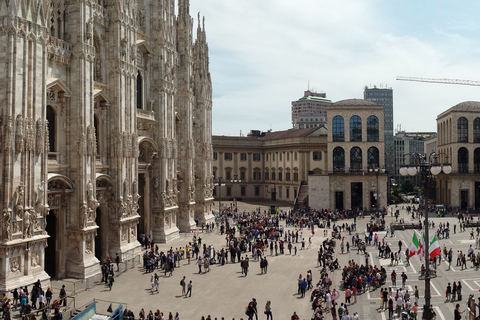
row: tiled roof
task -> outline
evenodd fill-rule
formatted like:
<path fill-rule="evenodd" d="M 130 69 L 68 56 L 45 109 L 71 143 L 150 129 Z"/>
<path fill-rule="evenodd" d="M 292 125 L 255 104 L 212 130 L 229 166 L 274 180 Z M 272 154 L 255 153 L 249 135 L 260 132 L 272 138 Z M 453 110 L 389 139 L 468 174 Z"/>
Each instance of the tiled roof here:
<path fill-rule="evenodd" d="M 321 129 L 321 127 L 311 127 L 313 128 L 292 129 L 281 131 L 269 132 L 260 140 L 266 140 L 283 139 L 288 138 L 305 137 L 310 135 L 317 130 Z"/>

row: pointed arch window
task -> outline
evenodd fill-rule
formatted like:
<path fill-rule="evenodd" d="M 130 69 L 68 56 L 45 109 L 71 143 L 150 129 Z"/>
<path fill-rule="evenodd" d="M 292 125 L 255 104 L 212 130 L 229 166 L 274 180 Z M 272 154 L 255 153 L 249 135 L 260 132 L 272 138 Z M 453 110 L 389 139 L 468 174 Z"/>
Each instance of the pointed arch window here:
<path fill-rule="evenodd" d="M 463 143 L 469 142 L 468 141 L 468 120 L 464 117 L 460 117 L 457 122 L 457 130 L 458 142 Z"/>
<path fill-rule="evenodd" d="M 140 71 L 138 71 L 137 76 L 137 89 L 136 93 L 137 107 L 139 109 L 144 109 L 143 106 L 143 79 L 141 74 Z"/>
<path fill-rule="evenodd" d="M 56 117 L 54 109 L 49 105 L 47 105 L 46 112 L 46 118 L 48 122 L 48 134 L 49 148 L 49 152 L 55 152 L 56 150 Z"/>
<path fill-rule="evenodd" d="M 361 170 L 362 168 L 362 150 L 358 147 L 353 147 L 350 151 L 350 170 L 354 172 L 357 172 Z"/>

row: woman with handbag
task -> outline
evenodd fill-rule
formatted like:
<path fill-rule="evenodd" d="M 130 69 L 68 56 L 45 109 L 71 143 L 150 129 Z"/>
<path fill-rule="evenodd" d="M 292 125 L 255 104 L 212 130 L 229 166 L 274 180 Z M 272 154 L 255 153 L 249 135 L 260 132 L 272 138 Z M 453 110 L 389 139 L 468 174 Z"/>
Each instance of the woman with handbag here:
<path fill-rule="evenodd" d="M 267 301 L 267 302 L 265 306 L 265 312 L 264 312 L 267 316 L 267 320 L 273 320 L 273 317 L 271 309 L 271 301 Z"/>

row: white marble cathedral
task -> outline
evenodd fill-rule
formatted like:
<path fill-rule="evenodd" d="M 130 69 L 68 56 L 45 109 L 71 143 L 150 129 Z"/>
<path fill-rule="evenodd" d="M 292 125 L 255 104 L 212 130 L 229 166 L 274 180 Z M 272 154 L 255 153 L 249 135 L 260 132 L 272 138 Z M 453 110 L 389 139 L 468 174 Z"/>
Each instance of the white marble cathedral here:
<path fill-rule="evenodd" d="M 196 216 L 200 223 L 212 219 L 213 198 L 211 128 L 212 92 L 204 22 L 199 21 L 194 42 L 193 38 L 194 22 L 189 12 L 189 0 L 167 0 L 0 0 L 0 51 L 1 151 L 0 198 L 2 209 L 0 249 L 0 292 L 36 281 L 68 277 L 88 279 L 99 273 L 99 264 L 106 256 L 115 257 L 117 252 L 124 260 L 140 252 L 139 234 L 151 234 L 155 242 L 166 242 L 178 236 L 180 232 L 194 228 Z"/>

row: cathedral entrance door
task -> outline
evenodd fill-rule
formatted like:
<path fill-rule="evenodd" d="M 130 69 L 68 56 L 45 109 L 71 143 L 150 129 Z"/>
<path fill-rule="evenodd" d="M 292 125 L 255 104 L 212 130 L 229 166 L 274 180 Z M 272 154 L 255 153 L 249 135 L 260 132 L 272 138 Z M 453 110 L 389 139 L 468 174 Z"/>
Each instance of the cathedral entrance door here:
<path fill-rule="evenodd" d="M 57 214 L 56 210 L 52 210 L 47 217 L 47 222 L 46 231 L 50 237 L 46 240 L 48 245 L 45 249 L 45 261 L 44 263 L 45 267 L 45 271 L 52 279 L 57 277 L 56 267 L 57 263 L 57 259 L 56 255 L 57 249 L 56 245 L 57 237 L 57 221 L 56 214 Z"/>

